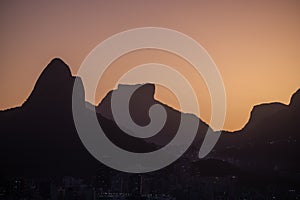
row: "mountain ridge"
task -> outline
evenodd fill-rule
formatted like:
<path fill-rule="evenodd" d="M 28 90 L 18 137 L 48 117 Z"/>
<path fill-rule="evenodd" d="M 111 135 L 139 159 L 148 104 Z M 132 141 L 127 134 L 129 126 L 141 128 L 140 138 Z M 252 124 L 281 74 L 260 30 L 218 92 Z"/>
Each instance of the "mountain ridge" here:
<path fill-rule="evenodd" d="M 61 59 L 54 59 L 46 67 L 39 78 L 32 92 L 22 106 L 0 112 L 0 127 L 1 131 L 0 150 L 0 158 L 7 161 L 1 168 L 7 171 L 13 171 L 37 173 L 52 172 L 53 168 L 55 173 L 77 173 L 81 171 L 95 172 L 99 166 L 99 162 L 89 154 L 83 145 L 75 129 L 72 113 L 72 95 L 74 80 L 79 77 L 72 76 L 70 69 Z M 264 104 L 255 107 L 252 112 L 252 119 L 249 126 L 239 131 L 229 134 L 223 133 L 213 151 L 207 157 L 232 162 L 233 157 L 240 162 L 238 166 L 243 166 L 242 162 L 246 162 L 250 158 L 254 160 L 257 153 L 257 149 L 261 149 L 260 155 L 256 158 L 258 162 L 264 162 L 264 157 L 268 158 L 267 167 L 271 168 L 275 165 L 281 166 L 283 161 L 290 166 L 299 166 L 297 161 L 299 136 L 297 133 L 300 129 L 297 121 L 299 117 L 299 103 L 300 89 L 292 95 L 289 106 L 278 103 Z M 165 126 L 157 135 L 148 139 L 138 139 L 128 135 L 118 128 L 112 117 L 110 104 L 111 90 L 97 106 L 92 105 L 84 101 L 84 89 L 82 85 L 82 93 L 79 97 L 88 112 L 96 108 L 99 123 L 110 140 L 121 148 L 135 152 L 147 152 L 155 150 L 169 143 L 177 132 L 181 112 L 174 109 L 154 99 L 155 88 L 154 84 L 145 84 L 134 93 L 129 105 L 133 121 L 142 126 L 147 125 L 150 121 L 148 113 L 150 107 L 154 104 L 160 104 L 166 109 L 168 116 Z M 183 157 L 195 161 L 199 160 L 197 156 L 206 132 L 210 127 L 195 115 L 189 114 L 184 114 L 187 118 L 200 120 L 197 134 L 192 145 L 186 152 Z M 78 163 L 87 163 L 86 166 L 75 167 L 73 171 L 68 170 Z M 117 89 L 121 90 L 131 86 L 120 85 Z M 275 152 L 281 156 L 275 157 L 271 154 Z M 271 151 L 264 151 L 263 147 L 268 147 Z M 288 134 L 284 134 L 286 130 L 290 130 Z M 279 151 L 283 148 L 287 153 Z M 17 166 L 23 166 L 21 171 Z M 42 159 L 39 163 L 37 159 Z"/>

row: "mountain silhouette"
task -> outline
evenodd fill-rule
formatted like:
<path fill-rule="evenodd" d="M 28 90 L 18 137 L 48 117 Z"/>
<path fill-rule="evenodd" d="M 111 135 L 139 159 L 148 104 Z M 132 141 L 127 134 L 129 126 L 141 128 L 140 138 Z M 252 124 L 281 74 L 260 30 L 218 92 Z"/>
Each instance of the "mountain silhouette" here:
<path fill-rule="evenodd" d="M 72 174 L 77 173 L 79 169 L 83 171 L 95 170 L 94 167 L 98 164 L 97 160 L 92 157 L 83 146 L 74 127 L 74 123 L 72 117 L 72 90 L 75 79 L 71 74 L 67 65 L 61 59 L 53 59 L 48 65 L 42 73 L 29 97 L 21 107 L 2 111 L 0 115 L 1 138 L 0 143 L 2 164 L 1 165 L 2 172 L 20 175 L 30 174 L 34 175 L 53 174 L 53 172 L 60 174 Z M 79 163 L 86 163 L 84 166 Z"/>
<path fill-rule="evenodd" d="M 98 169 L 104 166 L 92 156 L 85 148 L 78 135 L 74 124 L 72 112 L 72 98 L 73 86 L 76 78 L 81 79 L 78 77 L 73 77 L 68 66 L 60 59 L 56 58 L 49 63 L 41 74 L 36 83 L 32 92 L 22 106 L 6 110 L 0 112 L 0 125 L 1 129 L 0 152 L 0 156 L 1 160 L 5 161 L 1 166 L 1 170 L 4 174 L 27 175 L 75 175 L 95 174 Z M 173 109 L 159 102 L 154 99 L 155 86 L 152 84 L 145 84 L 135 92 L 130 103 L 130 108 L 133 119 L 142 126 L 148 124 L 150 119 L 148 115 L 148 111 L 151 105 L 158 103 L 165 107 L 168 114 L 166 125 L 156 136 L 146 140 L 134 137 L 125 133 L 117 126 L 112 117 L 110 106 L 110 99 L 112 91 L 108 93 L 101 103 L 96 107 L 98 120 L 107 137 L 115 144 L 123 149 L 135 152 L 149 152 L 157 149 L 162 145 L 167 144 L 175 135 L 179 124 L 180 112 Z M 86 108 L 86 112 L 90 115 L 94 106 L 84 100 L 84 90 L 82 85 L 81 94 L 77 97 Z M 203 130 L 202 139 L 208 127 L 205 123 L 201 121 Z M 118 90 L 122 90 L 132 86 L 120 85 Z M 189 115 L 185 116 L 193 118 L 196 116 Z"/>
<path fill-rule="evenodd" d="M 154 99 L 155 85 L 147 83 L 148 84 L 139 85 L 138 89 L 135 91 L 130 100 L 129 108 L 130 114 L 134 122 L 140 126 L 145 126 L 149 124 L 151 120 L 148 113 L 151 106 L 158 104 L 164 107 L 167 113 L 167 117 L 166 122 L 163 128 L 156 135 L 144 140 L 145 142 L 154 144 L 158 147 L 164 146 L 170 142 L 176 134 L 179 127 L 181 114 L 180 112 Z M 114 120 L 111 108 L 111 101 L 112 91 L 110 91 L 103 99 L 99 105 L 95 109 L 99 114 L 107 119 L 114 121 Z M 182 114 L 189 120 L 198 120 L 199 124 L 198 131 L 193 146 L 201 147 L 198 145 L 202 142 L 206 132 L 209 127 L 206 123 L 201 120 L 190 114 Z M 117 90 L 125 90 L 134 86 L 128 85 L 119 85 Z M 126 133 L 126 137 L 129 137 Z"/>
<path fill-rule="evenodd" d="M 41 107 L 51 104 L 56 106 L 65 107 L 64 103 L 65 104 L 69 103 L 69 99 L 65 98 L 71 96 L 70 90 L 73 86 L 74 81 L 74 77 L 72 77 L 71 72 L 68 66 L 60 59 L 56 58 L 57 59 L 53 59 L 43 71 L 37 81 L 32 92 L 27 100 L 24 105 L 27 105 Z"/>
<path fill-rule="evenodd" d="M 299 107 L 300 103 L 300 89 L 292 95 L 289 105 L 285 105 L 280 103 L 276 103 L 262 104 L 254 107 L 249 120 L 242 130 L 230 133 L 228 132 L 223 132 L 218 144 L 218 156 L 222 157 L 222 159 L 233 160 L 248 167 L 259 168 L 266 168 L 288 170 L 300 171 L 299 153 L 300 129 L 300 111 Z"/>
<path fill-rule="evenodd" d="M 92 175 L 105 167 L 88 152 L 82 143 L 78 135 L 74 124 L 72 112 L 72 95 L 74 83 L 76 78 L 81 82 L 82 87 L 80 94 L 76 96 L 85 108 L 85 112 L 89 115 L 96 109 L 98 120 L 107 137 L 115 144 L 121 148 L 134 152 L 150 152 L 160 148 L 170 142 L 176 134 L 180 123 L 180 117 L 182 113 L 154 99 L 155 84 L 143 84 L 135 91 L 130 100 L 129 108 L 131 117 L 135 123 L 141 126 L 145 126 L 150 123 L 149 110 L 152 105 L 159 104 L 165 108 L 167 115 L 166 123 L 160 132 L 154 136 L 144 139 L 131 136 L 123 132 L 117 125 L 112 114 L 111 103 L 112 92 L 111 90 L 97 106 L 84 101 L 84 90 L 83 85 L 79 77 L 72 76 L 70 69 L 61 59 L 56 58 L 50 62 L 41 74 L 36 83 L 32 92 L 22 106 L 6 110 L 0 112 L 0 154 L 1 164 L 0 169 L 2 174 L 38 176 L 50 175 Z M 206 165 L 206 160 L 198 161 L 198 152 L 207 131 L 210 127 L 200 119 L 190 114 L 182 114 L 188 120 L 199 120 L 199 125 L 196 137 L 193 143 L 181 159 L 186 159 L 190 162 L 195 162 L 195 169 L 202 165 L 207 167 L 207 174 L 213 174 L 217 169 L 211 167 L 214 163 L 218 166 L 226 166 L 226 171 L 233 172 L 236 168 L 227 163 L 230 163 L 239 167 L 263 168 L 272 169 L 277 165 L 281 169 L 292 169 L 299 172 L 299 164 L 298 160 L 299 154 L 300 108 L 300 89 L 292 97 L 289 105 L 277 103 L 264 104 L 254 107 L 249 121 L 242 130 L 230 133 L 224 131 L 214 150 L 209 155 L 210 159 Z M 116 91 L 126 90 L 137 86 L 119 85 Z M 222 162 L 214 161 L 214 159 L 224 160 Z"/>

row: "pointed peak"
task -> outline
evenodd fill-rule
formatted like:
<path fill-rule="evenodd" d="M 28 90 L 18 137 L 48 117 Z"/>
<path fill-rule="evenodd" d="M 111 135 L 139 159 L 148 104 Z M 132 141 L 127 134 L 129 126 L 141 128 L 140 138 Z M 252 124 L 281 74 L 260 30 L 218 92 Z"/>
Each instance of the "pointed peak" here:
<path fill-rule="evenodd" d="M 72 75 L 69 66 L 60 59 L 59 58 L 55 58 L 47 65 L 39 77 L 36 83 L 32 92 L 28 98 L 24 105 L 31 105 L 39 107 L 40 106 L 47 106 L 50 104 L 55 104 L 56 106 L 61 105 L 65 105 L 69 104 L 70 99 L 72 96 L 73 87 L 75 79 Z"/>
<path fill-rule="evenodd" d="M 36 83 L 34 91 L 38 91 L 39 94 L 42 91 L 46 92 L 47 91 L 54 90 L 52 91 L 58 90 L 58 87 L 62 87 L 67 84 L 73 84 L 74 81 L 69 66 L 62 61 L 61 59 L 57 58 L 55 58 L 48 64 L 41 74 Z"/>
<path fill-rule="evenodd" d="M 42 73 L 42 75 L 44 75 L 56 77 L 70 77 L 72 76 L 71 71 L 69 67 L 62 59 L 58 58 L 54 58 L 47 66 Z"/>
<path fill-rule="evenodd" d="M 50 63 L 57 64 L 62 64 L 66 65 L 64 61 L 60 58 L 56 58 L 52 59 Z"/>

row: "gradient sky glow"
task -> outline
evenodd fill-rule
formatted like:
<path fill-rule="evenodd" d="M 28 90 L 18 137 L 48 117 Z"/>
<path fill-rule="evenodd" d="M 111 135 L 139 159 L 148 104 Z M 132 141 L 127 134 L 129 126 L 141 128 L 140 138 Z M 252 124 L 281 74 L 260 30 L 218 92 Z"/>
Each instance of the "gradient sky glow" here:
<path fill-rule="evenodd" d="M 133 28 L 149 26 L 163 27 L 176 30 L 190 36 L 200 43 L 209 53 L 217 65 L 223 77 L 227 94 L 227 114 L 225 129 L 230 130 L 240 129 L 248 120 L 252 107 L 257 104 L 276 101 L 288 103 L 291 96 L 300 86 L 300 0 L 264 1 L 257 0 L 249 1 L 142 1 L 31 1 L 7 1 L 0 1 L 0 95 L 0 110 L 21 105 L 31 92 L 38 77 L 46 65 L 55 57 L 61 57 L 70 67 L 74 75 L 87 54 L 99 43 L 113 34 Z M 97 94 L 98 103 L 107 92 L 113 88 L 115 79 L 130 67 L 148 62 L 160 62 L 173 66 L 187 75 L 198 85 L 196 89 L 200 103 L 201 118 L 208 123 L 210 116 L 210 105 L 207 90 L 200 77 L 195 77 L 186 62 L 169 53 L 153 50 L 133 52 L 124 55 L 113 63 L 110 70 L 99 84 L 99 90 Z M 170 94 L 160 87 L 156 94 L 157 98 L 175 107 L 177 103 Z"/>

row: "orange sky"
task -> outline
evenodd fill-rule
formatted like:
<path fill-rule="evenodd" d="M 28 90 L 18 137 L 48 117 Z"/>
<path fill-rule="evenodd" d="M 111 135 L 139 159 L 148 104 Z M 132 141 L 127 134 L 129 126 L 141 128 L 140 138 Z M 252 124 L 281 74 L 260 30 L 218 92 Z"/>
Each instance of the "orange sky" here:
<path fill-rule="evenodd" d="M 224 82 L 227 95 L 227 113 L 225 129 L 232 130 L 240 129 L 247 122 L 252 106 L 260 103 L 278 101 L 288 103 L 290 97 L 300 86 L 300 1 L 239 1 L 139 1 L 74 1 L 0 1 L 0 8 L 0 95 L 0 110 L 21 105 L 32 90 L 39 75 L 50 60 L 55 57 L 60 57 L 70 66 L 73 74 L 75 74 L 86 55 L 99 43 L 113 34 L 132 28 L 148 26 L 154 26 L 170 28 L 184 33 L 190 36 L 200 43 L 209 53 L 219 68 Z M 132 65 L 140 64 L 155 60 L 175 67 L 187 74 L 193 74 L 183 60 L 165 52 L 150 50 L 133 52 L 122 57 L 114 63 L 105 78 L 109 80 Z M 205 86 L 200 79 L 196 89 L 200 103 L 201 118 L 208 123 L 210 116 L 210 107 L 209 98 Z M 156 94 L 157 98 L 171 105 L 176 106 L 173 100 L 163 90 L 159 89 Z M 100 101 L 104 94 L 113 87 L 113 83 L 100 84 L 100 88 L 96 100 Z"/>

